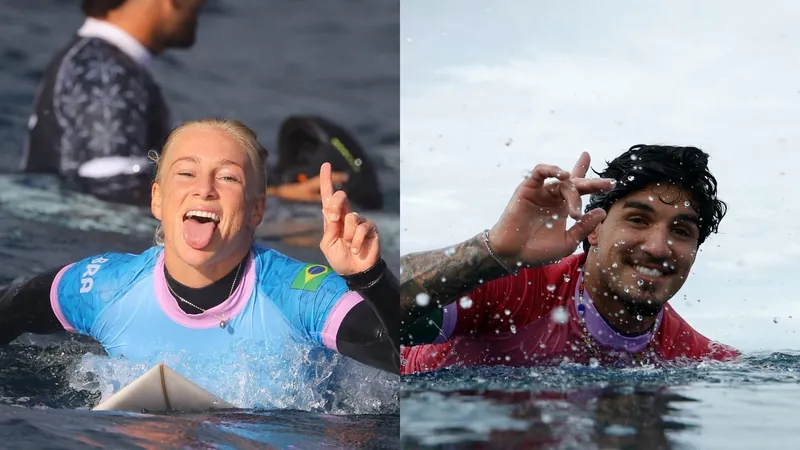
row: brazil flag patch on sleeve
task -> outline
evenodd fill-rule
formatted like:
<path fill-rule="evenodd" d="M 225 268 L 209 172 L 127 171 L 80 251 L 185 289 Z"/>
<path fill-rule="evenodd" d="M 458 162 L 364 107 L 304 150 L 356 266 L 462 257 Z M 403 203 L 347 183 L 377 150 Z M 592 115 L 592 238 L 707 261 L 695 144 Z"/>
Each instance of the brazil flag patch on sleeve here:
<path fill-rule="evenodd" d="M 312 292 L 316 292 L 323 281 L 333 272 L 329 267 L 316 264 L 307 264 L 295 277 L 290 287 L 291 289 L 308 291 Z"/>

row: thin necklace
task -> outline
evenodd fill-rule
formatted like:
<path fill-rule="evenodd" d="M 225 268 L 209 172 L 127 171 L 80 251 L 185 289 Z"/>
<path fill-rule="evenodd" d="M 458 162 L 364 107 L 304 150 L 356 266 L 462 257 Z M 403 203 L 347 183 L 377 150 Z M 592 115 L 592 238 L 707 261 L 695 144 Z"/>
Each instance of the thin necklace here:
<path fill-rule="evenodd" d="M 167 286 L 169 290 L 175 298 L 201 311 L 201 312 L 210 314 L 221 320 L 219 324 L 220 328 L 225 329 L 227 325 L 227 321 L 222 317 L 215 314 L 205 309 L 199 307 L 188 301 L 176 293 L 167 280 Z M 232 295 L 234 289 L 244 260 L 242 260 L 238 265 L 235 277 L 230 289 L 228 297 Z"/>
<path fill-rule="evenodd" d="M 577 307 L 580 319 L 580 323 L 583 331 L 583 337 L 591 355 L 597 357 L 599 350 L 594 349 L 593 340 L 586 326 L 585 315 L 586 307 L 584 304 L 584 284 L 583 277 L 581 276 L 579 292 L 579 304 Z M 652 328 L 653 332 L 646 346 L 640 351 L 634 354 L 634 359 L 638 365 L 643 365 L 642 354 L 649 349 L 658 329 L 659 322 L 658 316 Z M 623 361 L 619 361 L 617 366 L 621 366 Z"/>

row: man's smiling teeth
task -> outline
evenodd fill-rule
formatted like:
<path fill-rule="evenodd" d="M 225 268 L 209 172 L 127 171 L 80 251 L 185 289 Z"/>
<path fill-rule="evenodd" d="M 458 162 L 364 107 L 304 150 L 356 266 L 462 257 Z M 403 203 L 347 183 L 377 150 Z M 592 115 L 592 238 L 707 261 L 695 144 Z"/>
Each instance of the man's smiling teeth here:
<path fill-rule="evenodd" d="M 661 271 L 657 269 L 644 267 L 644 266 L 637 265 L 633 267 L 636 271 L 646 276 L 654 277 L 658 277 L 664 275 Z"/>
<path fill-rule="evenodd" d="M 219 223 L 220 220 L 218 215 L 212 212 L 200 211 L 196 210 L 192 210 L 185 214 L 184 218 L 196 217 L 201 218 L 205 218 L 210 219 L 216 223 Z"/>

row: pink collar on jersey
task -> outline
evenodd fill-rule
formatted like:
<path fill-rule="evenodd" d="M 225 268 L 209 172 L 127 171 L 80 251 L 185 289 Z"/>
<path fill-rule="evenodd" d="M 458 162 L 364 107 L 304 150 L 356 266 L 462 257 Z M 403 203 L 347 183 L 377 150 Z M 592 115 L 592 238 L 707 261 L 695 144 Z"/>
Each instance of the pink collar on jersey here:
<path fill-rule="evenodd" d="M 654 329 L 641 335 L 629 337 L 622 335 L 612 328 L 601 316 L 594 306 L 588 292 L 584 291 L 585 319 L 586 328 L 597 343 L 604 347 L 631 352 L 640 352 L 648 345 L 657 329 Z M 581 271 L 580 278 L 576 284 L 575 291 L 575 301 L 576 311 L 578 311 L 580 288 L 582 282 L 583 272 Z M 657 317 L 656 328 L 662 323 L 663 315 L 663 309 Z"/>
<path fill-rule="evenodd" d="M 189 328 L 200 329 L 219 327 L 220 320 L 223 319 L 229 323 L 240 313 L 247 303 L 255 287 L 256 275 L 256 267 L 255 252 L 251 249 L 244 268 L 241 281 L 230 297 L 220 304 L 200 314 L 187 314 L 181 309 L 176 300 L 169 291 L 164 274 L 164 253 L 162 248 L 155 265 L 153 280 L 157 302 L 165 314 L 176 323 Z"/>

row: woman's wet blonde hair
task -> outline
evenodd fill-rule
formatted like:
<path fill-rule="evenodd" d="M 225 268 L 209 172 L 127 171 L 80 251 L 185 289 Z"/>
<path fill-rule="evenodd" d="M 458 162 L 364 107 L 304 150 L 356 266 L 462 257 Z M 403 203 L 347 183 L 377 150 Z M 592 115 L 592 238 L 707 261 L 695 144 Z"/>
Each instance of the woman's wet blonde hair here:
<path fill-rule="evenodd" d="M 220 118 L 209 118 L 185 122 L 171 131 L 160 153 L 153 150 L 150 154 L 150 159 L 154 161 L 156 165 L 155 182 L 160 182 L 162 174 L 162 163 L 169 151 L 175 144 L 182 134 L 197 128 L 211 128 L 226 132 L 246 153 L 250 162 L 252 171 L 256 178 L 256 183 L 247 183 L 251 186 L 255 186 L 256 190 L 248 189 L 249 195 L 265 194 L 267 182 L 267 164 L 268 150 L 258 141 L 256 132 L 240 121 Z M 156 230 L 154 242 L 159 246 L 163 246 L 164 242 L 163 227 L 159 224 Z"/>

